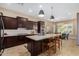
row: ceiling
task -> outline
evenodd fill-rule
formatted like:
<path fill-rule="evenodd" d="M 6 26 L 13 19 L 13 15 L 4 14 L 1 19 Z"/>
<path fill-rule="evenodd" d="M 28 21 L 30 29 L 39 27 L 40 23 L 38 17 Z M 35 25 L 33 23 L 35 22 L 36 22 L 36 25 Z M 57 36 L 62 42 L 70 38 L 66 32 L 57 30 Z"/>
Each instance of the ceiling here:
<path fill-rule="evenodd" d="M 0 6 L 3 7 L 13 10 L 19 12 L 21 12 L 27 15 L 38 17 L 39 10 L 42 9 L 44 10 L 45 16 L 42 18 L 46 19 L 50 19 L 51 14 L 53 14 L 56 20 L 56 21 L 60 21 L 62 19 L 71 19 L 76 17 L 76 14 L 79 10 L 79 3 L 0 3 Z M 51 8 L 51 7 L 53 7 L 52 11 Z M 41 8 L 40 9 L 40 7 L 41 7 Z"/>

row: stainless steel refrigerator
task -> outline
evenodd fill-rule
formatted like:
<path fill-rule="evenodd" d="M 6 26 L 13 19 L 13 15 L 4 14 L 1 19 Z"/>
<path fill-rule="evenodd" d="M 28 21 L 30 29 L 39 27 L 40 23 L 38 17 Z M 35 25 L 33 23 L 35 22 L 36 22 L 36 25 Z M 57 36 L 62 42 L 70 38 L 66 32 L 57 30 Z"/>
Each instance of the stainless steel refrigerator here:
<path fill-rule="evenodd" d="M 0 57 L 4 51 L 4 25 L 3 18 L 3 14 L 4 13 L 0 12 Z"/>

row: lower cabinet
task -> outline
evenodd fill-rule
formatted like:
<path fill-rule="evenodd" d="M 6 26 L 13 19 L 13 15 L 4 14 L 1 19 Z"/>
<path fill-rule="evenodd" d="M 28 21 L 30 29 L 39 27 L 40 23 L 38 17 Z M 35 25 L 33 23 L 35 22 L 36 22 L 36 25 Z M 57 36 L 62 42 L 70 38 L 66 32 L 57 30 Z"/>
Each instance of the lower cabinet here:
<path fill-rule="evenodd" d="M 17 41 L 18 37 L 6 37 L 4 38 L 5 42 L 5 48 L 7 48 L 15 46 L 18 42 Z"/>
<path fill-rule="evenodd" d="M 4 44 L 5 48 L 7 48 L 19 45 L 23 44 L 27 41 L 26 40 L 23 36 L 15 36 L 11 37 L 5 37 L 4 40 L 5 43 Z"/>

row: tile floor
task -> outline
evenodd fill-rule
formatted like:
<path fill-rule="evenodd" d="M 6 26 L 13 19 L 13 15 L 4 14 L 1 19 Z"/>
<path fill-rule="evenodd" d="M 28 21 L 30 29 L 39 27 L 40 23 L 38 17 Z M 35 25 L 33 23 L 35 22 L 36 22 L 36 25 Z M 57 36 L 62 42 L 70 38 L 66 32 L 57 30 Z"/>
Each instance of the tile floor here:
<path fill-rule="evenodd" d="M 63 42 L 61 50 L 59 54 L 61 56 L 79 56 L 79 46 L 77 46 L 76 41 L 75 39 L 72 39 L 68 40 L 62 40 L 62 44 Z"/>
<path fill-rule="evenodd" d="M 79 56 L 79 46 L 76 46 L 76 40 L 74 39 L 71 39 L 67 40 L 62 40 L 62 46 L 60 52 L 59 49 L 55 55 L 54 53 L 53 55 L 52 50 L 51 51 L 50 56 Z M 30 54 L 26 48 L 23 46 L 26 44 L 22 44 L 24 45 L 21 45 L 13 47 L 6 49 L 5 50 L 2 56 L 30 56 Z M 50 50 L 46 51 L 46 52 L 39 55 L 40 56 L 48 56 L 49 54 L 48 55 L 49 51 Z"/>

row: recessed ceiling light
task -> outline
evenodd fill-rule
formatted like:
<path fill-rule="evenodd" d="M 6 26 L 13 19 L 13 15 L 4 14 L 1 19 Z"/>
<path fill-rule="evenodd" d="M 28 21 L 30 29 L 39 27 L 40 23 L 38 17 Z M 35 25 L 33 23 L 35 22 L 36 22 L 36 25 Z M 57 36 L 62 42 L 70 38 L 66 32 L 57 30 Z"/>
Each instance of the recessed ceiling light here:
<path fill-rule="evenodd" d="M 44 6 L 40 5 L 38 6 L 41 8 Z"/>

